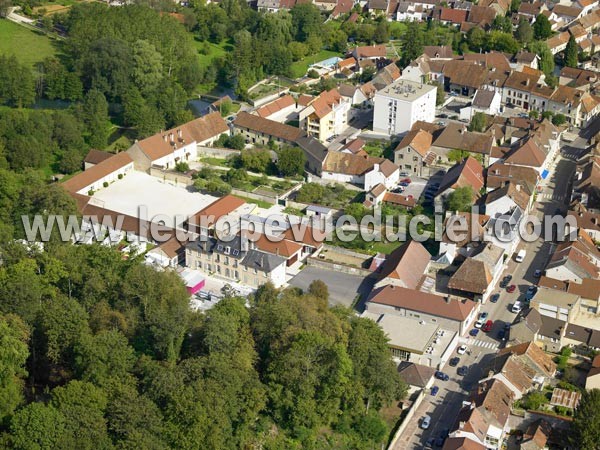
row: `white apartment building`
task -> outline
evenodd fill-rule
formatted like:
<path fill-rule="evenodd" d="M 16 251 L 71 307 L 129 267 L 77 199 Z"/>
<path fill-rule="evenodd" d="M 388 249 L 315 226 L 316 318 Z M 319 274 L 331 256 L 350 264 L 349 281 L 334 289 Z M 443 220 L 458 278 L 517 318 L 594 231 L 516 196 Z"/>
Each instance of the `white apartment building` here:
<path fill-rule="evenodd" d="M 404 79 L 398 79 L 393 83 L 375 94 L 374 101 L 374 108 L 373 131 L 390 135 L 402 134 L 408 132 L 416 121 L 434 122 L 435 118 L 436 95 L 437 87 Z"/>

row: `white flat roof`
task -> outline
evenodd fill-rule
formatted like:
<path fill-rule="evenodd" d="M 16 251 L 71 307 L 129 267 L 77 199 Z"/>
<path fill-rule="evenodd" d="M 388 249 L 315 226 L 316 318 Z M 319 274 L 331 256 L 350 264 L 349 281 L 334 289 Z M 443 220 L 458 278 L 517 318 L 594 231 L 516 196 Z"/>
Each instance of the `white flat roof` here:
<path fill-rule="evenodd" d="M 378 314 L 365 311 L 361 316 L 366 317 L 376 322 L 383 330 L 389 339 L 389 345 L 415 353 L 424 354 L 429 343 L 433 341 L 439 328 L 438 325 L 426 322 L 422 323 L 415 319 L 391 314 Z"/>
<path fill-rule="evenodd" d="M 410 80 L 399 78 L 391 84 L 376 93 L 376 95 L 383 95 L 383 96 L 409 102 L 419 98 L 430 91 L 438 89 L 437 87 L 429 84 L 415 82 Z"/>
<path fill-rule="evenodd" d="M 189 190 L 184 185 L 176 186 L 140 171 L 131 171 L 121 179 L 95 192 L 92 198 L 92 203 L 101 207 L 124 214 L 139 218 L 141 212 L 140 207 L 145 207 L 147 211 L 147 217 L 141 217 L 154 222 L 164 220 L 166 226 L 179 226 L 187 218 L 214 202 L 218 198 Z M 162 215 L 167 216 L 161 218 L 156 215 Z"/>

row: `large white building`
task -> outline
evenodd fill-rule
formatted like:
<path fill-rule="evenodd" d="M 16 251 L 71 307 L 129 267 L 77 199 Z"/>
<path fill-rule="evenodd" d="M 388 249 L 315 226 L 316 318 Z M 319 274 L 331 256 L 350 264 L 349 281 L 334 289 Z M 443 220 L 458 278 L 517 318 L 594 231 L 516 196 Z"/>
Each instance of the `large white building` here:
<path fill-rule="evenodd" d="M 404 79 L 400 79 L 376 93 L 374 99 L 374 108 L 373 131 L 390 135 L 402 134 L 408 132 L 416 121 L 434 122 L 435 118 L 436 94 L 437 87 L 435 86 Z"/>

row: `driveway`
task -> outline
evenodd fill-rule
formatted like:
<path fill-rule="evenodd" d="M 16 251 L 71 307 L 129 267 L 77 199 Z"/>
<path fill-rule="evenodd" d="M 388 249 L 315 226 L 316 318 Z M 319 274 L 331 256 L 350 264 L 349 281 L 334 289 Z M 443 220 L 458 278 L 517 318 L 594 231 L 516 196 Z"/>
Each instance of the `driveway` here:
<path fill-rule="evenodd" d="M 351 307 L 357 295 L 367 295 L 373 287 L 374 280 L 370 278 L 364 278 L 359 276 L 313 267 L 307 267 L 289 281 L 289 285 L 300 288 L 306 291 L 313 280 L 321 280 L 327 284 L 329 291 L 329 301 L 330 305 L 336 305 L 340 304 L 344 306 Z"/>

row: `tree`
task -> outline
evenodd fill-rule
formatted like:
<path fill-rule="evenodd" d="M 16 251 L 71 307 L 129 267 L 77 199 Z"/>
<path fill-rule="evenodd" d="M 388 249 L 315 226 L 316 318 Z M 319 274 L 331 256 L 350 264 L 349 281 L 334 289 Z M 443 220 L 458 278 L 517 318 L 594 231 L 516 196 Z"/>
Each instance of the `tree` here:
<path fill-rule="evenodd" d="M 226 181 L 234 187 L 238 188 L 242 187 L 249 182 L 250 179 L 246 170 L 239 168 L 241 169 L 232 168 L 227 172 L 226 177 Z"/>
<path fill-rule="evenodd" d="M 241 163 L 244 168 L 248 170 L 260 173 L 265 173 L 267 169 L 271 162 L 271 156 L 269 150 L 257 150 L 254 149 L 250 150 L 241 150 Z"/>
<path fill-rule="evenodd" d="M 373 35 L 373 39 L 377 44 L 386 43 L 389 41 L 389 26 L 387 20 L 380 20 L 377 25 Z"/>
<path fill-rule="evenodd" d="M 292 19 L 292 33 L 296 40 L 300 42 L 306 42 L 312 37 L 317 37 L 321 34 L 322 20 L 319 9 L 314 4 L 308 3 L 301 3 L 295 5 L 290 11 Z"/>
<path fill-rule="evenodd" d="M 536 18 L 533 26 L 533 30 L 535 39 L 540 40 L 544 40 L 551 36 L 552 32 L 551 25 L 547 17 L 543 14 L 539 14 Z"/>
<path fill-rule="evenodd" d="M 479 51 L 483 48 L 485 41 L 486 37 L 486 33 L 479 27 L 472 27 L 467 33 L 467 42 L 470 49 L 474 51 Z"/>
<path fill-rule="evenodd" d="M 107 145 L 108 133 L 107 122 L 108 124 L 108 104 L 104 95 L 98 90 L 90 90 L 85 97 L 82 107 L 82 118 L 87 127 L 89 134 L 88 142 L 90 146 L 97 148 L 103 148 Z"/>
<path fill-rule="evenodd" d="M 403 67 L 407 66 L 412 61 L 418 57 L 423 53 L 423 34 L 421 29 L 421 25 L 417 22 L 409 22 L 407 25 L 407 29 L 402 39 L 402 50 L 401 63 Z"/>
<path fill-rule="evenodd" d="M 352 202 L 344 209 L 344 213 L 355 218 L 359 222 L 365 215 L 369 213 L 368 209 L 360 203 Z"/>
<path fill-rule="evenodd" d="M 305 183 L 298 192 L 296 197 L 297 201 L 307 203 L 312 203 L 316 202 L 322 198 L 326 189 L 321 185 L 317 183 Z"/>
<path fill-rule="evenodd" d="M 132 77 L 135 84 L 142 94 L 147 95 L 153 92 L 158 86 L 162 78 L 163 74 L 162 57 L 153 44 L 145 40 L 137 40 L 133 47 L 132 70 Z"/>
<path fill-rule="evenodd" d="M 532 391 L 525 396 L 522 401 L 522 405 L 524 409 L 531 410 L 539 410 L 544 404 L 548 403 L 548 400 L 543 392 L 537 391 Z"/>
<path fill-rule="evenodd" d="M 515 38 L 524 45 L 532 41 L 533 37 L 533 29 L 530 24 L 528 20 L 524 18 L 521 18 L 518 24 L 517 28 L 515 32 Z"/>
<path fill-rule="evenodd" d="M 521 0 L 511 0 L 510 9 L 510 11 L 515 13 L 518 12 L 519 9 L 521 4 Z"/>
<path fill-rule="evenodd" d="M 476 112 L 472 117 L 468 128 L 470 132 L 471 131 L 479 132 L 483 132 L 486 127 L 487 123 L 487 118 L 485 114 L 481 112 Z"/>
<path fill-rule="evenodd" d="M 286 177 L 289 177 L 303 174 L 306 161 L 306 157 L 303 150 L 297 147 L 283 147 L 278 153 L 277 168 L 282 175 Z"/>
<path fill-rule="evenodd" d="M 596 449 L 600 447 L 600 389 L 593 389 L 591 390 L 584 390 L 578 407 L 576 408 L 571 428 L 571 442 L 576 448 L 587 449 Z"/>
<path fill-rule="evenodd" d="M 27 374 L 25 368 L 25 364 L 29 355 L 28 343 L 30 334 L 28 328 L 18 316 L 14 315 L 8 315 L 4 316 L 0 316 L 0 422 L 2 422 L 11 415 L 23 400 L 22 393 L 23 386 L 22 380 Z"/>
<path fill-rule="evenodd" d="M 578 48 L 577 44 L 573 35 L 570 35 L 570 37 L 566 47 L 564 51 L 564 58 L 563 56 L 565 66 L 569 67 L 576 68 L 578 64 Z"/>
<path fill-rule="evenodd" d="M 469 212 L 473 203 L 474 198 L 473 191 L 471 186 L 467 186 L 463 187 L 460 187 L 456 189 L 448 196 L 447 201 L 447 209 L 451 211 Z"/>
<path fill-rule="evenodd" d="M 552 123 L 557 126 L 559 126 L 565 124 L 567 121 L 566 116 L 563 114 L 560 113 L 558 114 L 553 115 L 552 119 Z"/>
<path fill-rule="evenodd" d="M 498 15 L 494 19 L 491 26 L 492 30 L 496 30 L 501 31 L 505 33 L 512 33 L 512 22 L 510 17 Z"/>
<path fill-rule="evenodd" d="M 327 301 L 329 297 L 328 286 L 321 280 L 313 280 L 310 284 L 308 289 L 308 293 L 320 299 Z"/>
<path fill-rule="evenodd" d="M 10 429 L 13 448 L 21 450 L 48 450 L 58 448 L 64 448 L 65 440 L 65 417 L 51 405 L 45 405 L 41 403 L 34 402 L 21 409 L 12 417 Z"/>
<path fill-rule="evenodd" d="M 436 96 L 436 106 L 439 106 L 443 104 L 445 100 L 446 96 L 443 85 L 441 83 L 437 82 L 432 82 L 431 84 L 436 86 L 437 87 Z"/>

